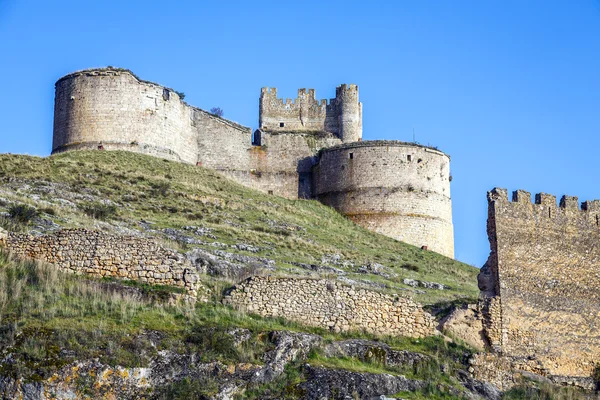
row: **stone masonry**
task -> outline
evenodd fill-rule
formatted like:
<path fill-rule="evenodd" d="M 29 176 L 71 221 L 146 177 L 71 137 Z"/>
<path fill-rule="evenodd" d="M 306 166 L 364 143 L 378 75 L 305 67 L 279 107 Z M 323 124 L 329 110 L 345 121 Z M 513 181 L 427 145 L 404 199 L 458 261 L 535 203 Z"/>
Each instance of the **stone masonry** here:
<path fill-rule="evenodd" d="M 267 193 L 292 198 L 316 198 L 333 207 L 367 229 L 453 257 L 453 231 L 451 213 L 449 157 L 438 150 L 415 144 L 396 141 L 362 141 L 362 104 L 359 100 L 359 86 L 343 84 L 336 88 L 336 98 L 317 100 L 314 89 L 300 89 L 295 100 L 278 98 L 276 88 L 262 88 L 259 103 L 259 129 L 252 133 L 251 129 L 187 104 L 175 90 L 140 79 L 128 70 L 110 67 L 73 72 L 56 81 L 54 120 L 53 154 L 73 150 L 125 150 L 203 166 L 218 171 L 242 184 Z"/>
<path fill-rule="evenodd" d="M 87 274 L 98 277 L 110 277 L 126 280 L 134 280 L 156 285 L 167 285 L 182 288 L 195 298 L 202 290 L 197 271 L 186 260 L 183 256 L 174 251 L 163 247 L 152 240 L 138 237 L 111 235 L 103 232 L 80 229 L 64 229 L 48 235 L 38 236 L 10 232 L 0 236 L 0 244 L 17 257 L 38 260 L 54 264 L 64 271 L 80 274 Z"/>
<path fill-rule="evenodd" d="M 380 335 L 395 335 L 415 337 L 431 336 L 436 334 L 434 318 L 422 309 L 420 305 L 407 298 L 397 297 L 363 289 L 357 289 L 338 282 L 321 279 L 291 278 L 281 278 L 280 277 L 253 277 L 236 286 L 225 298 L 224 302 L 257 314 L 268 317 L 282 317 L 308 325 L 326 328 L 336 331 L 361 330 Z"/>
<path fill-rule="evenodd" d="M 503 363 L 528 365 L 527 370 L 561 381 L 590 381 L 600 358 L 600 261 L 600 201 L 586 201 L 579 206 L 577 197 L 563 196 L 558 207 L 555 196 L 542 193 L 536 195 L 532 205 L 530 193 L 520 190 L 514 192 L 510 202 L 506 190 L 496 188 L 488 193 L 488 231 L 491 253 L 479 276 L 482 299 L 480 305 L 484 316 L 483 329 L 491 351 L 512 361 Z M 529 360 L 526 364 L 517 360 Z"/>

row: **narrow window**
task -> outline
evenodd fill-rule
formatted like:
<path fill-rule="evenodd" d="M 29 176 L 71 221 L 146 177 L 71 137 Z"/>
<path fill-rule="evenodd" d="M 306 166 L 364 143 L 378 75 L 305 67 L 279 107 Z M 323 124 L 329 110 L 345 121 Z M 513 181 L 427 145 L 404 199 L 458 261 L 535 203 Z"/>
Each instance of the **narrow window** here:
<path fill-rule="evenodd" d="M 273 195 L 273 190 L 269 190 L 268 193 L 269 195 Z"/>
<path fill-rule="evenodd" d="M 163 89 L 163 101 L 164 99 L 166 101 L 170 99 L 170 91 L 167 89 Z"/>
<path fill-rule="evenodd" d="M 279 126 L 282 127 L 284 127 L 285 124 L 282 122 L 280 122 Z"/>
<path fill-rule="evenodd" d="M 349 153 L 349 159 L 353 159 L 353 153 Z"/>
<path fill-rule="evenodd" d="M 596 221 L 596 222 L 597 227 L 600 223 L 600 218 L 597 214 L 595 217 Z"/>
<path fill-rule="evenodd" d="M 551 218 L 551 207 L 549 207 L 548 210 L 548 217 Z"/>
<path fill-rule="evenodd" d="M 412 155 L 407 155 L 407 161 L 409 161 L 410 162 L 412 157 L 410 156 Z"/>

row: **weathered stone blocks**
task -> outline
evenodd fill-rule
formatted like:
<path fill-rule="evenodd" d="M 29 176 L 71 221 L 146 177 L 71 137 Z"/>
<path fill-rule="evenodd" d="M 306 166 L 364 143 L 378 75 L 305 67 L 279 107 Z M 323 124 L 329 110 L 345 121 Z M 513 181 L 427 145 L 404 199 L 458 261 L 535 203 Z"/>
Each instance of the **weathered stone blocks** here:
<path fill-rule="evenodd" d="M 225 298 L 224 302 L 267 317 L 283 317 L 309 325 L 331 329 L 335 331 L 364 330 L 375 334 L 419 337 L 430 336 L 437 333 L 434 318 L 422 309 L 420 305 L 409 299 L 351 287 L 334 281 L 297 278 L 253 277 L 236 286 Z"/>

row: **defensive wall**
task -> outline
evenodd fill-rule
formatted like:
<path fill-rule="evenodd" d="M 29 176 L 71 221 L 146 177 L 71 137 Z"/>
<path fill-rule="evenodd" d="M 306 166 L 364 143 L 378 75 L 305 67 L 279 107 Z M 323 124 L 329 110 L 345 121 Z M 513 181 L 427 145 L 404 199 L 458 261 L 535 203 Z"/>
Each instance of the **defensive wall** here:
<path fill-rule="evenodd" d="M 174 90 L 140 79 L 128 70 L 109 67 L 76 72 L 59 79 L 56 84 L 53 153 L 81 149 L 126 150 L 204 166 L 218 171 L 240 183 L 267 193 L 292 198 L 316 198 L 335 208 L 368 229 L 453 257 L 453 239 L 449 182 L 449 157 L 437 150 L 413 144 L 391 141 L 362 141 L 362 108 L 357 85 L 340 85 L 336 90 L 336 98 L 317 101 L 314 89 L 300 89 L 296 100 L 277 98 L 276 88 L 262 88 L 260 97 L 259 128 L 252 136 L 251 129 L 186 104 Z"/>
<path fill-rule="evenodd" d="M 315 195 L 319 201 L 335 208 L 365 228 L 417 246 L 426 246 L 430 250 L 452 257 L 454 252 L 450 183 L 449 156 L 433 148 L 395 141 L 366 141 L 339 145 L 322 150 L 315 172 Z"/>
<path fill-rule="evenodd" d="M 556 196 L 543 193 L 536 194 L 534 204 L 529 193 L 522 190 L 515 191 L 510 202 L 506 189 L 495 188 L 488 193 L 488 218 L 487 227 L 491 250 L 489 258 L 478 277 L 482 297 L 483 331 L 491 350 L 512 360 L 535 360 L 535 372 L 558 379 L 569 376 L 569 380 L 590 379 L 600 358 L 600 201 L 585 201 L 579 206 L 577 197 L 563 196 L 557 207 Z"/>
<path fill-rule="evenodd" d="M 247 311 L 268 317 L 284 317 L 308 325 L 326 328 L 336 331 L 363 330 L 377 334 L 417 337 L 436 335 L 434 318 L 422 309 L 420 305 L 407 298 L 391 296 L 363 289 L 356 289 L 338 282 L 321 279 L 280 278 L 279 277 L 251 277 L 238 285 L 229 293 L 223 302 L 242 308 Z"/>
<path fill-rule="evenodd" d="M 277 98 L 277 88 L 262 88 L 260 97 L 259 124 L 260 129 L 278 132 L 295 132 L 299 131 L 318 132 L 329 132 L 339 137 L 344 143 L 362 140 L 362 105 L 359 101 L 358 86 L 353 84 L 349 85 L 343 84 L 336 88 L 336 97 L 328 101 L 324 99 L 317 101 L 314 89 L 299 89 L 297 100 Z"/>
<path fill-rule="evenodd" d="M 233 169 L 248 168 L 248 151 L 251 147 L 251 129 L 191 106 L 182 101 L 177 93 L 171 89 L 139 79 L 129 70 L 107 68 L 80 71 L 65 76 L 56 82 L 54 124 L 53 153 L 76 149 L 129 150 L 193 164 L 199 163 L 213 169 Z"/>
<path fill-rule="evenodd" d="M 0 244 L 9 252 L 20 258 L 39 260 L 53 264 L 65 271 L 77 274 L 86 274 L 98 277 L 109 277 L 125 280 L 133 280 L 156 285 L 167 285 L 182 288 L 195 298 L 199 294 L 206 300 L 197 271 L 183 256 L 174 251 L 165 248 L 150 239 L 128 236 L 119 236 L 97 231 L 81 229 L 64 229 L 48 235 L 36 236 L 11 232 L 0 235 Z"/>

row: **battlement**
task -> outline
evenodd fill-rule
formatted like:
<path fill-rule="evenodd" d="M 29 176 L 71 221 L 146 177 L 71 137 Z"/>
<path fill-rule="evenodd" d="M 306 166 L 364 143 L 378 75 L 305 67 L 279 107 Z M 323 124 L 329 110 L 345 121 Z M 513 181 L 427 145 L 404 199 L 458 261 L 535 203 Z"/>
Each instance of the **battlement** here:
<path fill-rule="evenodd" d="M 507 203 L 516 205 L 535 206 L 540 206 L 551 209 L 571 211 L 578 211 L 583 213 L 590 212 L 596 213 L 600 211 L 600 200 L 585 201 L 579 204 L 578 197 L 574 196 L 563 195 L 560 199 L 559 203 L 556 202 L 557 196 L 545 193 L 536 193 L 532 204 L 531 192 L 520 189 L 512 192 L 512 200 L 509 201 L 507 189 L 501 188 L 493 188 L 488 194 L 488 201 L 492 202 Z"/>
<path fill-rule="evenodd" d="M 479 286 L 482 292 L 483 333 L 492 349 L 509 357 L 531 357 L 539 362 L 547 376 L 589 377 L 593 374 L 600 351 L 600 339 L 595 328 L 600 308 L 598 301 L 600 278 L 597 272 L 600 267 L 600 249 L 597 244 L 600 237 L 600 200 L 579 202 L 578 197 L 563 195 L 557 204 L 557 196 L 545 193 L 537 193 L 533 201 L 529 191 L 515 190 L 510 198 L 507 189 L 495 188 L 488 193 L 488 215 L 487 228 L 490 245 L 490 255 L 479 276 Z"/>
<path fill-rule="evenodd" d="M 348 85 L 344 84 L 336 87 L 336 97 L 330 100 L 324 99 L 318 100 L 314 89 L 299 88 L 296 99 L 284 98 L 277 97 L 277 88 L 262 87 L 260 101 L 259 128 L 263 130 L 289 132 L 322 131 L 335 134 L 345 142 L 358 141 L 362 136 L 362 106 L 358 100 L 358 86 L 354 84 Z"/>

